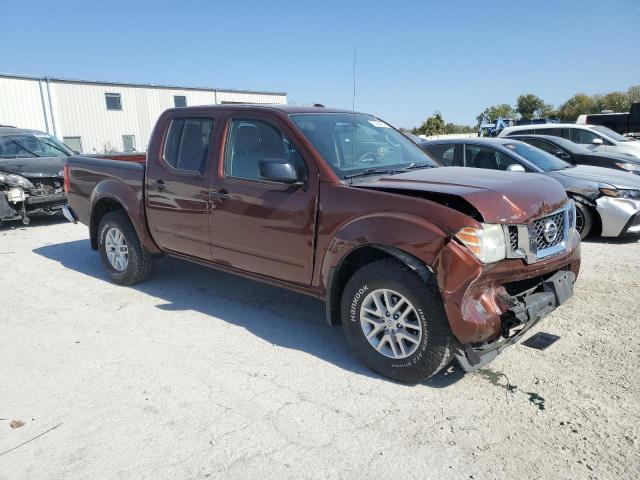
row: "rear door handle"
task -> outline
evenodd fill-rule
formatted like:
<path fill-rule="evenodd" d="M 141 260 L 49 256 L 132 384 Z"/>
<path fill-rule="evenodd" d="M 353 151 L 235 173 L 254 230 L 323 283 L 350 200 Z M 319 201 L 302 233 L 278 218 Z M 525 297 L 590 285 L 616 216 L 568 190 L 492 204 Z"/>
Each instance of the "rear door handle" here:
<path fill-rule="evenodd" d="M 166 186 L 165 182 L 161 179 L 157 180 L 158 181 L 153 182 L 153 186 L 159 191 L 163 191 L 166 187 Z"/>
<path fill-rule="evenodd" d="M 231 198 L 231 194 L 227 191 L 223 189 L 219 190 L 220 191 L 212 190 L 210 192 L 210 196 L 215 199 L 222 200 L 227 200 Z"/>

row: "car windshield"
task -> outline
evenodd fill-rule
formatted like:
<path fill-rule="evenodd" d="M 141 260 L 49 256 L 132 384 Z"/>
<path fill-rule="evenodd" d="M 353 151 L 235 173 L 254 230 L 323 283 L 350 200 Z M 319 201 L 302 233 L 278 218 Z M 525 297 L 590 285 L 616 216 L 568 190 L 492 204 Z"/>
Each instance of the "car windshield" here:
<path fill-rule="evenodd" d="M 565 169 L 572 167 L 572 165 L 534 146 L 524 143 L 519 142 L 517 143 L 512 143 L 504 144 L 505 147 L 524 158 L 543 171 L 549 171 Z"/>
<path fill-rule="evenodd" d="M 50 157 L 64 157 L 73 155 L 73 152 L 65 145 L 54 137 L 46 134 L 33 134 L 21 133 L 19 134 L 6 135 L 0 137 L 0 158 L 21 158 Z"/>
<path fill-rule="evenodd" d="M 339 113 L 310 113 L 306 114 L 291 114 L 290 118 L 341 179 L 356 175 L 383 173 L 406 168 L 435 167 L 440 165 L 410 140 L 384 122 L 372 116 L 361 114 Z"/>
<path fill-rule="evenodd" d="M 606 127 L 598 125 L 594 125 L 590 127 L 599 133 L 605 135 L 611 139 L 617 142 L 626 142 L 633 141 L 635 140 L 630 138 L 622 135 Z"/>

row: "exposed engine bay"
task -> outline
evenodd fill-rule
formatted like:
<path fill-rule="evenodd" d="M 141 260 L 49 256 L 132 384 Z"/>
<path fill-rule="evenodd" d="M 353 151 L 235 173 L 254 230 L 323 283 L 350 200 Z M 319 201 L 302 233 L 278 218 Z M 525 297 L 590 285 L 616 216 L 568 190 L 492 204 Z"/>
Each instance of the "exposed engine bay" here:
<path fill-rule="evenodd" d="M 53 215 L 60 211 L 65 201 L 66 196 L 63 187 L 63 178 L 59 177 L 41 178 L 28 179 L 19 175 L 0 172 L 0 224 L 4 221 L 19 220 L 26 225 L 30 223 L 29 217 L 37 214 Z"/>

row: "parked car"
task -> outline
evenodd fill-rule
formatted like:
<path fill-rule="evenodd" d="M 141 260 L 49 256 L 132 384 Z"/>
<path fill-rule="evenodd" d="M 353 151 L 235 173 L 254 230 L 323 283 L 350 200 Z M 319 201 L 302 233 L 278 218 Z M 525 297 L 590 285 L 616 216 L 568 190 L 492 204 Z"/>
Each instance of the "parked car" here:
<path fill-rule="evenodd" d="M 445 165 L 472 167 L 487 169 L 538 173 L 543 174 L 560 182 L 566 190 L 567 195 L 576 202 L 576 228 L 583 239 L 597 227 L 598 233 L 604 237 L 620 237 L 629 234 L 636 235 L 640 233 L 640 177 L 627 172 L 587 165 L 572 165 L 536 147 L 510 137 L 493 139 L 479 138 L 427 141 L 423 141 L 420 146 Z"/>
<path fill-rule="evenodd" d="M 65 145 L 54 137 L 39 131 L 2 126 L 0 130 L 0 222 L 11 220 L 21 220 L 25 224 L 29 224 L 31 216 L 40 214 L 51 215 L 61 211 L 66 199 L 63 189 L 63 168 L 66 158 L 74 153 Z"/>
<path fill-rule="evenodd" d="M 441 370 L 453 355 L 466 371 L 480 367 L 523 336 L 536 322 L 569 298 L 580 266 L 580 240 L 575 228 L 575 208 L 558 182 L 539 175 L 524 176 L 517 173 L 435 167 L 437 163 L 405 136 L 374 116 L 317 107 L 224 105 L 170 109 L 160 116 L 150 142 L 146 164 L 75 156 L 67 161 L 65 181 L 68 198 L 65 215 L 88 226 L 92 248 L 98 251 L 111 280 L 124 286 L 143 280 L 150 275 L 155 257 L 162 253 L 325 299 L 328 322 L 341 323 L 348 342 L 372 370 L 399 381 L 418 382 Z"/>
<path fill-rule="evenodd" d="M 640 175 L 640 160 L 628 155 L 606 152 L 592 151 L 579 144 L 574 143 L 564 138 L 546 135 L 510 135 L 509 138 L 520 140 L 539 148 L 569 163 L 576 165 L 580 164 L 597 166 L 605 168 L 610 168 L 627 171 Z"/>
<path fill-rule="evenodd" d="M 534 126 L 517 126 L 504 128 L 498 135 L 499 138 L 516 135 L 527 135 L 536 134 L 556 136 L 567 139 L 575 143 L 580 144 L 591 150 L 609 153 L 616 153 L 625 154 L 640 158 L 640 142 L 629 137 L 623 136 L 603 126 L 597 125 L 555 124 L 543 124 Z"/>
<path fill-rule="evenodd" d="M 640 136 L 640 103 L 634 103 L 631 107 L 629 113 L 615 113 L 613 112 L 597 114 L 580 115 L 575 123 L 579 124 L 601 125 L 617 132 L 623 135 Z"/>

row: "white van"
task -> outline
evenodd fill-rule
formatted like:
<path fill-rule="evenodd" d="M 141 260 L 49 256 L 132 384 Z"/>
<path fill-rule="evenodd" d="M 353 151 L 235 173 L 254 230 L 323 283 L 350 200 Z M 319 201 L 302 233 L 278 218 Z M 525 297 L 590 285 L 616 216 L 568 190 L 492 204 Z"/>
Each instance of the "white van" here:
<path fill-rule="evenodd" d="M 511 135 L 536 134 L 556 136 L 567 139 L 577 144 L 583 145 L 587 148 L 594 151 L 618 153 L 631 155 L 640 159 L 640 141 L 635 140 L 621 135 L 606 127 L 598 125 L 582 125 L 566 123 L 551 123 L 547 124 L 523 125 L 504 128 L 498 135 L 498 137 L 507 137 Z"/>

